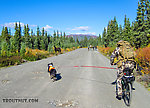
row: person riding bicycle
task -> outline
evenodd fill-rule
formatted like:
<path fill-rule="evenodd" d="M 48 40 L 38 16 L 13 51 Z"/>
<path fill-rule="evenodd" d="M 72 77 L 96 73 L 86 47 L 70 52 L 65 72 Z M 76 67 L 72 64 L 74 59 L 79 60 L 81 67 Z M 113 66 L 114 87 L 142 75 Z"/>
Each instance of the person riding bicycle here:
<path fill-rule="evenodd" d="M 117 78 L 115 82 L 117 87 L 116 93 L 116 97 L 120 99 L 122 96 L 122 86 L 121 81 L 124 73 L 123 72 L 125 68 L 129 68 L 131 70 L 131 74 L 133 75 L 133 71 L 135 67 L 135 53 L 131 47 L 131 44 L 130 46 L 129 42 L 121 40 L 121 41 L 118 42 L 117 45 L 116 49 L 115 49 L 110 57 L 110 64 L 113 65 L 117 65 L 118 69 L 117 74 Z M 114 59 L 116 58 L 117 59 L 117 63 L 114 63 Z M 134 89 L 133 87 L 132 89 Z"/>

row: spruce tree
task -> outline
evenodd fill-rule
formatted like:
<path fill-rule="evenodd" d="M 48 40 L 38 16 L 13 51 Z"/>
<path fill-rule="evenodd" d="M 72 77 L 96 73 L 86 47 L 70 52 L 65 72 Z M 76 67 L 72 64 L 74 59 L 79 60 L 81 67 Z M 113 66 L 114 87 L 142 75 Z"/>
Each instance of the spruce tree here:
<path fill-rule="evenodd" d="M 141 46 L 143 47 L 147 45 L 148 43 L 147 35 L 146 28 L 146 0 L 141 0 L 141 4 L 142 14 L 142 28 L 141 33 L 142 39 Z"/>
<path fill-rule="evenodd" d="M 37 36 L 35 40 L 35 47 L 38 49 L 40 49 L 40 31 L 38 26 L 37 28 Z"/>
<path fill-rule="evenodd" d="M 26 51 L 26 47 L 25 43 L 21 42 L 21 46 L 20 53 L 22 56 L 24 55 Z"/>
<path fill-rule="evenodd" d="M 26 46 L 27 44 L 27 40 L 28 42 L 27 37 L 27 33 L 26 35 L 27 31 L 26 33 L 27 29 L 25 24 L 24 27 L 24 42 Z"/>
<path fill-rule="evenodd" d="M 56 33 L 54 29 L 53 40 L 55 44 L 56 38 Z"/>
<path fill-rule="evenodd" d="M 146 0 L 146 4 L 145 2 L 146 8 L 145 6 L 146 10 L 146 32 L 148 43 L 149 45 L 150 41 L 150 4 L 149 0 Z"/>
<path fill-rule="evenodd" d="M 44 27 L 42 30 L 42 35 L 40 41 L 40 48 L 44 50 L 46 49 L 45 42 L 44 31 Z"/>
<path fill-rule="evenodd" d="M 87 47 L 88 45 L 88 40 L 87 36 L 84 36 L 83 45 L 83 47 Z"/>
<path fill-rule="evenodd" d="M 4 25 L 2 29 L 1 35 L 2 39 L 4 36 L 4 32 L 5 30 Z"/>
<path fill-rule="evenodd" d="M 46 30 L 44 38 L 45 42 L 45 50 L 49 49 L 48 48 L 49 38 Z"/>
<path fill-rule="evenodd" d="M 60 37 L 63 37 L 63 35 L 61 31 Z"/>
<path fill-rule="evenodd" d="M 125 17 L 127 16 L 125 14 L 124 24 L 123 35 L 122 33 L 123 36 L 123 40 L 130 42 L 131 35 L 131 31 L 129 30 L 131 30 L 129 18 Z"/>
<path fill-rule="evenodd" d="M 41 47 L 40 45 L 41 50 L 45 50 L 45 44 L 43 39 L 39 42 L 41 42 Z"/>
<path fill-rule="evenodd" d="M 21 47 L 21 40 L 22 42 L 21 37 L 22 37 L 21 34 L 21 26 L 19 21 L 18 33 L 18 39 L 19 37 L 18 42 L 19 40 L 18 44 L 19 48 L 18 50 L 20 51 Z"/>
<path fill-rule="evenodd" d="M 107 47 L 109 43 L 108 42 L 107 34 L 106 29 L 105 27 L 104 30 L 102 34 L 102 43 L 103 43 L 105 47 Z"/>
<path fill-rule="evenodd" d="M 123 40 L 123 32 L 122 25 L 119 25 L 119 35 L 118 40 Z"/>
<path fill-rule="evenodd" d="M 77 44 L 79 44 L 79 40 L 77 36 L 77 41 L 76 39 Z"/>
<path fill-rule="evenodd" d="M 48 51 L 51 52 L 53 52 L 53 44 L 49 43 L 48 47 Z"/>
<path fill-rule="evenodd" d="M 102 40 L 101 35 L 99 33 L 98 41 L 98 45 L 102 45 L 102 42 L 101 44 Z"/>
<path fill-rule="evenodd" d="M 130 28 L 131 28 L 130 31 L 130 43 L 132 46 L 136 46 L 134 44 L 135 37 L 134 39 L 134 23 L 136 22 L 132 22 L 132 24 Z"/>
<path fill-rule="evenodd" d="M 10 35 L 9 35 L 7 27 L 5 27 L 4 33 L 2 38 L 6 41 L 9 46 Z"/>
<path fill-rule="evenodd" d="M 112 26 L 113 32 L 112 30 L 112 35 L 113 41 L 111 46 L 114 46 L 117 41 L 118 43 L 119 33 L 118 24 L 115 16 L 114 19 L 112 23 L 113 23 Z"/>
<path fill-rule="evenodd" d="M 38 39 L 39 38 L 35 37 L 34 45 L 34 49 L 39 49 L 39 44 Z"/>
<path fill-rule="evenodd" d="M 29 34 L 29 29 L 30 31 L 28 24 L 25 26 L 25 43 L 26 47 L 31 48 L 32 46 L 31 42 L 31 38 Z"/>
<path fill-rule="evenodd" d="M 8 57 L 9 52 L 8 51 L 8 45 L 6 41 L 4 40 L 1 44 L 1 56 L 4 57 Z"/>
<path fill-rule="evenodd" d="M 9 27 L 8 33 L 11 38 L 11 29 Z"/>
<path fill-rule="evenodd" d="M 104 33 L 103 31 L 104 35 L 104 40 L 103 43 L 104 41 L 104 46 L 107 47 L 109 47 L 107 46 L 111 43 L 109 42 L 112 41 L 111 33 L 112 29 L 111 30 L 112 26 L 111 28 L 112 21 L 113 20 L 109 21 L 108 25 L 107 26 L 107 31 L 105 27 L 104 29 Z M 105 36 L 105 34 L 106 34 L 106 35 Z"/>
<path fill-rule="evenodd" d="M 66 33 L 64 32 L 63 37 L 63 39 L 64 41 L 66 37 Z"/>
<path fill-rule="evenodd" d="M 10 52 L 16 52 L 17 49 L 15 45 L 16 43 L 14 37 L 11 37 L 10 42 Z"/>
<path fill-rule="evenodd" d="M 16 22 L 15 25 L 15 33 L 14 38 L 15 42 L 15 46 L 18 52 L 20 48 L 20 42 L 19 44 L 21 37 L 20 39 L 19 32 L 19 28 Z"/>
<path fill-rule="evenodd" d="M 56 36 L 58 40 L 59 36 L 59 31 L 57 29 L 57 34 L 56 35 L 58 36 Z"/>
<path fill-rule="evenodd" d="M 140 2 L 138 2 L 137 16 L 135 26 L 135 30 L 134 28 L 135 32 L 134 34 L 135 40 L 135 46 L 136 48 L 140 48 L 141 47 L 141 43 L 143 42 L 141 42 L 142 38 L 142 34 L 144 34 L 140 32 L 142 32 L 142 24 L 143 26 L 142 17 L 142 11 Z"/>
<path fill-rule="evenodd" d="M 33 33 L 33 29 L 31 29 L 31 48 L 34 49 L 34 38 Z"/>
<path fill-rule="evenodd" d="M 135 31 L 134 35 L 135 39 L 135 44 L 136 48 L 138 48 L 146 46 L 148 43 L 148 39 L 146 30 L 147 32 L 148 28 L 147 30 L 146 12 L 147 13 L 146 9 L 147 5 L 146 4 L 146 0 L 140 0 L 140 2 L 138 2 L 137 17 L 136 18 L 135 29 L 134 29 Z"/>

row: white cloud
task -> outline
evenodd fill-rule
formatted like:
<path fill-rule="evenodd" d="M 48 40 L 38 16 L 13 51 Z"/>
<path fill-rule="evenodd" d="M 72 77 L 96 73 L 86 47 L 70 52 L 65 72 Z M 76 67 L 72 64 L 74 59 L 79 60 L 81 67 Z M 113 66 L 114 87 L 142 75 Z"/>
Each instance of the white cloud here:
<path fill-rule="evenodd" d="M 28 25 L 32 27 L 37 27 L 37 25 Z"/>
<path fill-rule="evenodd" d="M 0 25 L 3 26 L 11 28 L 15 28 L 15 26 L 16 22 L 9 22 L 11 23 L 7 23 Z M 24 27 L 25 24 L 21 22 L 20 23 L 21 27 Z M 32 27 L 37 27 L 37 25 L 28 25 Z M 16 23 L 19 25 L 19 22 Z"/>
<path fill-rule="evenodd" d="M 15 27 L 16 22 L 12 22 L 8 23 L 6 23 L 2 26 L 13 28 Z M 25 26 L 23 25 L 25 24 L 20 22 L 21 27 Z M 19 22 L 16 23 L 19 24 Z"/>
<path fill-rule="evenodd" d="M 81 27 L 76 27 L 73 29 L 71 30 L 75 30 L 88 31 L 89 29 L 89 27 L 87 26 L 79 26 Z"/>
<path fill-rule="evenodd" d="M 94 32 L 90 32 L 82 33 L 76 32 L 78 33 L 69 33 L 72 34 L 76 34 L 89 35 L 96 35 L 96 33 Z"/>
<path fill-rule="evenodd" d="M 49 31 L 47 30 L 54 28 L 48 25 L 47 24 L 44 28 L 43 26 L 44 30 Z"/>
<path fill-rule="evenodd" d="M 57 33 L 60 35 L 61 35 L 61 32 Z"/>

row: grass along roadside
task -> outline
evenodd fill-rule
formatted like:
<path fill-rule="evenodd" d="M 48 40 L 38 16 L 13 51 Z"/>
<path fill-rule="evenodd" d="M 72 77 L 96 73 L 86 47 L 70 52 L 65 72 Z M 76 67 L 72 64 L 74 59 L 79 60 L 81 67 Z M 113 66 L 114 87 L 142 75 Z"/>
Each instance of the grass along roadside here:
<path fill-rule="evenodd" d="M 32 49 L 26 48 L 25 52 L 23 54 L 19 54 L 17 53 L 11 56 L 7 57 L 8 56 L 2 57 L 0 57 L 0 69 L 3 68 L 13 66 L 19 65 L 26 62 L 36 61 L 39 60 L 50 57 L 55 56 L 66 53 L 67 52 L 72 51 L 76 49 L 75 47 L 72 48 L 62 49 L 61 52 L 54 52 L 56 51 L 50 52 L 44 50 L 34 49 Z"/>

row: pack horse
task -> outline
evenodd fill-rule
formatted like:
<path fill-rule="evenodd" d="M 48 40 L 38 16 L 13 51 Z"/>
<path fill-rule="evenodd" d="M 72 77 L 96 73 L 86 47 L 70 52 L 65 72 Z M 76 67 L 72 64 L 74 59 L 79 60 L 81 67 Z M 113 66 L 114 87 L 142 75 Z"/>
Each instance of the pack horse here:
<path fill-rule="evenodd" d="M 56 52 L 58 52 L 56 51 L 61 52 L 61 48 L 56 48 L 56 46 L 54 46 L 55 53 Z"/>

